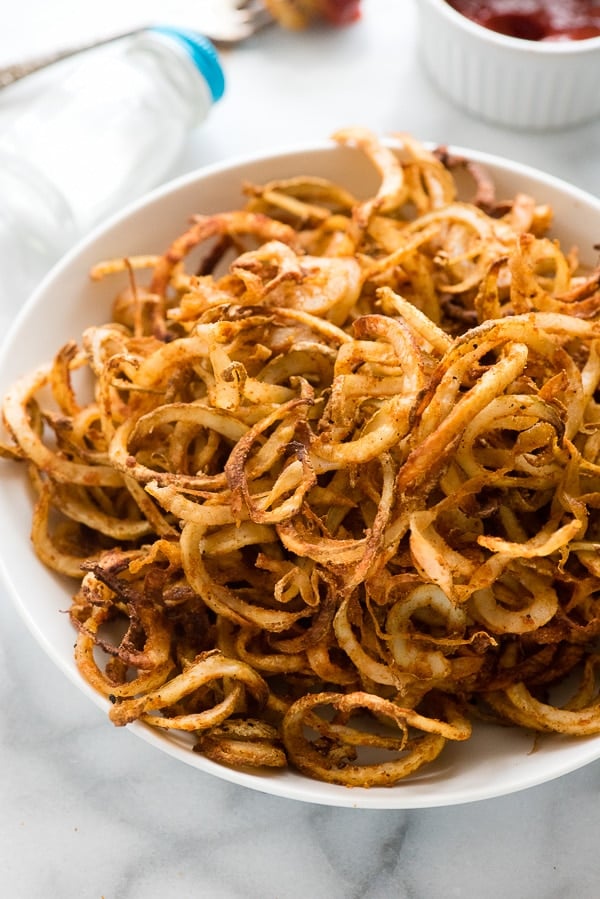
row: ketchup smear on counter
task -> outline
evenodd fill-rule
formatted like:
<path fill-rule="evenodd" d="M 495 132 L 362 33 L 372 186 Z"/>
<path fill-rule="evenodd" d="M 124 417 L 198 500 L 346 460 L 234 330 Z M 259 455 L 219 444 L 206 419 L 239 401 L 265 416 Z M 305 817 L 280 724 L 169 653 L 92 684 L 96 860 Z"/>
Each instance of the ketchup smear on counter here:
<path fill-rule="evenodd" d="M 489 0 L 483 3 L 476 0 L 446 0 L 451 7 L 476 23 L 494 31 L 512 37 L 534 41 L 553 41 L 582 40 L 600 35 L 600 4 L 586 0 Z"/>

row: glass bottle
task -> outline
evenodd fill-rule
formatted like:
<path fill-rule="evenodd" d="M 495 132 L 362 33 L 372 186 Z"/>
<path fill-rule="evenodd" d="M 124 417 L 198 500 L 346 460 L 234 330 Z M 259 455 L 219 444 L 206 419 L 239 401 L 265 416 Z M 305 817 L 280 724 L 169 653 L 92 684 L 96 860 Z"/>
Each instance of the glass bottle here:
<path fill-rule="evenodd" d="M 208 40 L 192 32 L 167 27 L 147 30 L 86 53 L 22 106 L 0 133 L 0 256 L 4 273 L 0 290 L 25 294 L 69 246 L 103 218 L 137 198 L 169 176 L 191 130 L 202 122 L 224 91 L 224 77 L 215 49 Z"/>

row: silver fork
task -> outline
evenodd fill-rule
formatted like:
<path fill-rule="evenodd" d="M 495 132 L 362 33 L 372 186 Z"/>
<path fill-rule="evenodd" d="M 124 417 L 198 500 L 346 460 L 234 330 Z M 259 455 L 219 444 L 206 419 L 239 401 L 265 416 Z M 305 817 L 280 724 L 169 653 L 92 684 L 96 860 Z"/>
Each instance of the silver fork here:
<path fill-rule="evenodd" d="M 187 17 L 185 27 L 192 28 L 212 41 L 218 49 L 228 47 L 245 40 L 274 21 L 262 0 L 205 0 L 204 5 L 198 7 Z M 86 51 L 138 33 L 156 23 L 146 23 L 136 27 L 20 62 L 0 67 L 0 89 L 48 66 Z M 174 22 L 175 27 L 182 22 Z"/>

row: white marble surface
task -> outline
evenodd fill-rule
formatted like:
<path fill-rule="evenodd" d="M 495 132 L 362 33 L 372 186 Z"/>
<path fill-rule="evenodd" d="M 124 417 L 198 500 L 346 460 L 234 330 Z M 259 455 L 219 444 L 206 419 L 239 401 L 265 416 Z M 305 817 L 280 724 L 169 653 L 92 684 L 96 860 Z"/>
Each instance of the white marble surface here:
<path fill-rule="evenodd" d="M 0 894 L 8 899 L 169 899 L 173 897 L 216 897 L 220 899 L 353 899 L 444 899 L 477 897 L 527 899 L 595 899 L 600 893 L 600 761 L 544 786 L 503 798 L 448 808 L 406 811 L 333 809 L 274 798 L 219 781 L 165 756 L 126 731 L 118 730 L 45 658 L 0 587 Z M 569 133 L 536 136 L 496 129 L 471 119 L 446 103 L 433 89 L 417 64 L 415 0 L 363 0 L 363 22 L 347 30 L 299 35 L 270 30 L 222 57 L 228 80 L 227 94 L 206 123 L 191 139 L 177 171 L 252 151 L 286 146 L 308 138 L 322 139 L 344 124 L 363 124 L 381 132 L 406 129 L 421 138 L 470 146 L 538 166 L 595 193 L 600 193 L 600 122 Z M 4 19 L 0 37 L 0 62 L 55 45 L 101 26 L 118 24 L 143 4 L 103 1 L 102 16 L 75 0 L 21 0 Z"/>

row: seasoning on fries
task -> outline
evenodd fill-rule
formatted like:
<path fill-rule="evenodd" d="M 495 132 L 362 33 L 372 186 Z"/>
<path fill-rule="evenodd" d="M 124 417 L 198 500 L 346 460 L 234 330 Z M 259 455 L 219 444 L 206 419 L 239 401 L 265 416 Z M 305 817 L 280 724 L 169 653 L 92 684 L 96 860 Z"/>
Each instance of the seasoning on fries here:
<path fill-rule="evenodd" d="M 436 759 L 448 741 L 468 741 L 473 721 L 481 718 L 543 732 L 579 735 L 600 733 L 597 642 L 600 631 L 600 270 L 580 272 L 576 251 L 548 238 L 553 212 L 537 197 L 497 198 L 485 172 L 440 150 L 432 153 L 406 134 L 385 143 L 363 128 L 348 128 L 333 137 L 368 157 L 380 179 L 370 198 L 356 199 L 343 185 L 310 176 L 244 186 L 245 208 L 196 218 L 161 256 L 108 260 L 91 271 L 95 280 L 126 272 L 129 286 L 117 292 L 111 322 L 90 328 L 8 391 L 2 411 L 11 438 L 2 454 L 26 463 L 36 497 L 31 536 L 39 559 L 55 571 L 79 580 L 69 613 L 76 632 L 76 662 L 84 679 L 112 702 L 110 717 L 117 726 L 135 721 L 188 734 L 191 748 L 223 764 L 258 768 L 291 766 L 309 777 L 347 786 L 391 786 Z M 458 200 L 455 168 L 472 173 L 473 201 Z M 82 372 L 90 377 L 94 395 L 79 392 Z M 569 682 L 569 697 L 555 697 Z"/>

